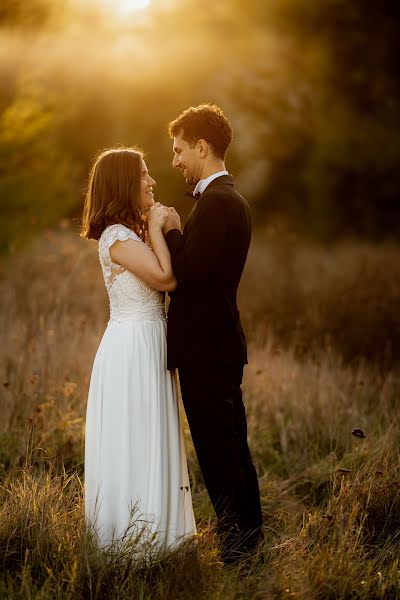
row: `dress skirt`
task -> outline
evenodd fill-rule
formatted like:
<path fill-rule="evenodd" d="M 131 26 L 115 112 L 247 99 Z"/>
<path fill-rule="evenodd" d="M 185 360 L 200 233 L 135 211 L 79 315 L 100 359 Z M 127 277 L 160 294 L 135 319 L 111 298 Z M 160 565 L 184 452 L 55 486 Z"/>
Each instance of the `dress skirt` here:
<path fill-rule="evenodd" d="M 166 323 L 164 319 L 146 320 L 115 320 L 111 319 L 104 334 L 95 358 L 90 383 L 87 408 L 85 446 L 85 518 L 93 527 L 101 547 L 105 548 L 124 540 L 137 540 L 138 547 L 143 545 L 161 551 L 176 547 L 184 540 L 196 533 L 183 437 L 174 377 L 166 367 Z"/>

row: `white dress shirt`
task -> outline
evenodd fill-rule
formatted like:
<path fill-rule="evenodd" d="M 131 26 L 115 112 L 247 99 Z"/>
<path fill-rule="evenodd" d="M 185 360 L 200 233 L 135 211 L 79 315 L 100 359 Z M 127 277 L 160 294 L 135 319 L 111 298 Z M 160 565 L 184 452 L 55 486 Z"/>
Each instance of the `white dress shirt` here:
<path fill-rule="evenodd" d="M 197 184 L 193 192 L 193 196 L 196 196 L 198 193 L 203 194 L 206 189 L 211 182 L 212 181 L 217 178 L 224 175 L 229 175 L 228 171 L 224 170 L 216 173 L 204 179 L 201 179 Z"/>

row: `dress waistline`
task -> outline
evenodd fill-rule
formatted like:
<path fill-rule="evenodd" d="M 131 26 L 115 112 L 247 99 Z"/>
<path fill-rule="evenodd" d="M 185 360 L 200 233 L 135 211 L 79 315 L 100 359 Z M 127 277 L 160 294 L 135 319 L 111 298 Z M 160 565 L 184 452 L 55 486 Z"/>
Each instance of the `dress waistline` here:
<path fill-rule="evenodd" d="M 140 308 L 135 309 L 137 310 L 120 311 L 112 312 L 108 323 L 118 323 L 132 321 L 166 321 L 166 313 L 164 305 L 156 305 Z"/>

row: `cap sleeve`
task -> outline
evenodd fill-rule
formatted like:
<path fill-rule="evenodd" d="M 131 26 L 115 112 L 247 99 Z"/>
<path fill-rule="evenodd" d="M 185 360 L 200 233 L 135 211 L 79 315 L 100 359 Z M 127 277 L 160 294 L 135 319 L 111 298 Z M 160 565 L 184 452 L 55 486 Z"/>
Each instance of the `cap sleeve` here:
<path fill-rule="evenodd" d="M 124 225 L 120 224 L 114 224 L 105 229 L 99 239 L 99 256 L 101 262 L 105 268 L 121 270 L 124 268 L 120 265 L 112 261 L 109 250 L 115 241 L 125 241 L 129 239 L 142 242 L 141 238 L 135 232 Z"/>

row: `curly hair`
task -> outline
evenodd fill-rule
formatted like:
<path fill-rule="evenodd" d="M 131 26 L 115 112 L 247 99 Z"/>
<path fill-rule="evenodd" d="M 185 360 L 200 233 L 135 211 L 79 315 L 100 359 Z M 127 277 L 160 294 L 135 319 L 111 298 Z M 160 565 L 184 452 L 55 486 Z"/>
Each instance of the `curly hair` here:
<path fill-rule="evenodd" d="M 107 226 L 118 223 L 126 226 L 133 230 L 145 241 L 147 237 L 147 224 L 146 219 L 141 210 L 139 202 L 140 198 L 140 185 L 143 153 L 139 148 L 125 147 L 123 148 L 112 148 L 101 152 L 95 160 L 90 172 L 88 188 L 84 204 L 82 221 L 81 236 L 85 238 L 98 240 Z"/>
<path fill-rule="evenodd" d="M 232 140 L 232 130 L 230 125 L 222 110 L 218 106 L 210 104 L 203 104 L 198 106 L 189 108 L 184 111 L 173 121 L 169 123 L 168 130 L 171 138 L 180 135 L 193 147 L 199 139 L 204 139 L 211 147 L 215 156 L 223 160 L 225 159 L 225 155 Z"/>

